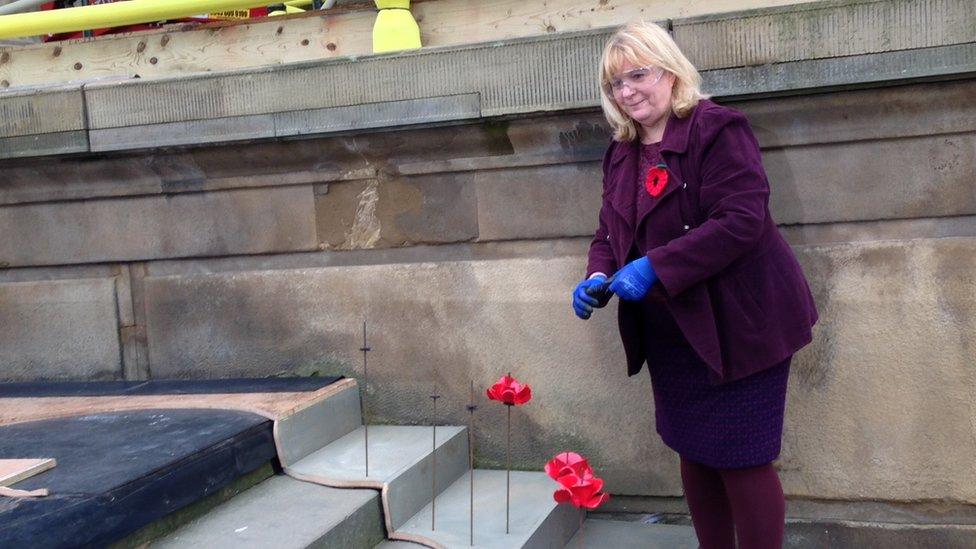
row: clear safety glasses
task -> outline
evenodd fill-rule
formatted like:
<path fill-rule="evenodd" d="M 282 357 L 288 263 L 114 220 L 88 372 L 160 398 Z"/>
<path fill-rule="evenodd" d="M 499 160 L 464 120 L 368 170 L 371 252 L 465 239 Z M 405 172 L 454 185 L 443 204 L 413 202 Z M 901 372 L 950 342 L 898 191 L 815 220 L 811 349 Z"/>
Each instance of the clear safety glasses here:
<path fill-rule="evenodd" d="M 654 66 L 648 66 L 631 70 L 620 74 L 610 79 L 608 84 L 610 89 L 614 92 L 621 92 L 626 86 L 632 90 L 638 85 L 644 85 L 653 86 L 662 78 L 665 72 L 663 68 Z"/>

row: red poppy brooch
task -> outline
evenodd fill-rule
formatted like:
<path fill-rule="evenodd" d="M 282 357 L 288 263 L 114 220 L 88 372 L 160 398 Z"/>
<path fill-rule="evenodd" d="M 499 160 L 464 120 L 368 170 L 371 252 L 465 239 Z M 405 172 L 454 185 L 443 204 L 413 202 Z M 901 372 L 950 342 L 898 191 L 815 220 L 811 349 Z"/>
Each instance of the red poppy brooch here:
<path fill-rule="evenodd" d="M 668 182 L 668 174 L 665 164 L 659 164 L 649 169 L 645 183 L 645 188 L 650 196 L 656 198 L 661 195 Z"/>

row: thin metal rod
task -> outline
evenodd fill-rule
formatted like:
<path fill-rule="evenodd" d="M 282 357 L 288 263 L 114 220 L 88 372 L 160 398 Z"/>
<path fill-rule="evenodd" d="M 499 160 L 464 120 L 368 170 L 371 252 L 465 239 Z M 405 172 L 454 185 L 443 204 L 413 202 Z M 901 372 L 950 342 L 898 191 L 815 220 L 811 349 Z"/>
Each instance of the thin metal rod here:
<path fill-rule="evenodd" d="M 512 405 L 507 405 L 507 433 L 506 456 L 507 460 L 506 477 L 506 534 L 510 534 L 510 484 L 511 462 L 511 417 Z"/>
<path fill-rule="evenodd" d="M 469 404 L 467 407 L 469 414 L 469 427 L 468 432 L 469 454 L 468 458 L 469 462 L 469 532 L 470 538 L 469 542 L 470 546 L 474 546 L 474 449 L 474 413 L 477 407 L 474 403 L 474 384 L 472 379 L 470 389 Z"/>
<path fill-rule="evenodd" d="M 369 454 L 368 431 L 368 423 L 366 420 L 366 399 L 368 392 L 368 381 L 367 358 L 367 353 L 371 350 L 367 343 L 367 323 L 364 319 L 363 326 L 363 347 L 360 349 L 363 353 L 363 391 L 360 403 L 364 430 L 364 448 L 365 476 L 369 477 Z"/>
<path fill-rule="evenodd" d="M 579 510 L 579 530 L 580 534 L 579 549 L 583 549 L 585 546 L 584 518 L 584 512 L 582 506 Z"/>
<path fill-rule="evenodd" d="M 433 404 L 432 421 L 432 451 L 431 455 L 432 467 L 432 483 L 431 487 L 432 495 L 432 500 L 431 507 L 432 511 L 431 520 L 431 530 L 435 531 L 436 501 L 437 492 L 436 489 L 436 467 L 437 463 L 436 454 L 436 438 L 437 416 L 437 399 L 441 397 L 435 392 L 430 396 Z"/>

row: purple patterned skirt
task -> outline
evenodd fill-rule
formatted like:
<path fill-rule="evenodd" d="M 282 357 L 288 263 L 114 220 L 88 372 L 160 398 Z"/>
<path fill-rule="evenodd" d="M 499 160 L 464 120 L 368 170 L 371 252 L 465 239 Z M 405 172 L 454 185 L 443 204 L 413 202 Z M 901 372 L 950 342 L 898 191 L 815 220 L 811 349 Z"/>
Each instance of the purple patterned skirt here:
<path fill-rule="evenodd" d="M 788 378 L 791 359 L 747 377 L 727 384 L 713 385 L 709 382 L 708 367 L 697 355 L 681 334 L 663 303 L 645 302 L 643 318 L 648 345 L 647 357 L 652 383 L 655 406 L 656 429 L 665 443 L 684 458 L 715 468 L 724 469 L 744 468 L 766 464 L 777 458 L 780 453 Z"/>

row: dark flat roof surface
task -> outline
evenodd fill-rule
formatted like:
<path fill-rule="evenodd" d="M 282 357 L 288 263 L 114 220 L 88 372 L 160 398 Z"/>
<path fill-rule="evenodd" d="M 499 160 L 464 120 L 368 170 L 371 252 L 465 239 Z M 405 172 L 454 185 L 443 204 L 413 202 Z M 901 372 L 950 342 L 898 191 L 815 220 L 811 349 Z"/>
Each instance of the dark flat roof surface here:
<path fill-rule="evenodd" d="M 272 421 L 256 414 L 226 410 L 190 409 L 167 409 L 102 413 L 0 426 L 0 459 L 35 458 L 56 458 L 57 467 L 13 485 L 19 489 L 48 488 L 50 496 L 39 498 L 0 498 L 0 547 L 100 547 L 122 539 L 143 526 L 215 492 L 276 457 Z M 332 383 L 339 378 L 277 378 L 273 379 L 239 380 L 0 384 L 0 397 L 135 395 L 313 391 Z"/>

